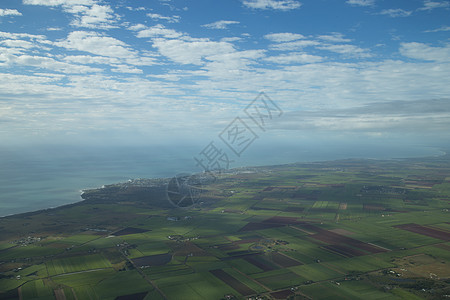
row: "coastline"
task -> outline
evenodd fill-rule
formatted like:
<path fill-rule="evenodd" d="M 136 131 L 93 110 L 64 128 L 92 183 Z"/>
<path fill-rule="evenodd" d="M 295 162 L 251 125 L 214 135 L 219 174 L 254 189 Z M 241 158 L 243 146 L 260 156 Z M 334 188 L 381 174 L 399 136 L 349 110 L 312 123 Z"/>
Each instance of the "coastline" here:
<path fill-rule="evenodd" d="M 353 158 L 330 160 L 303 162 L 299 162 L 283 164 L 252 166 L 245 166 L 228 169 L 227 172 L 234 172 L 245 169 L 255 169 L 270 168 L 278 166 L 309 164 L 318 164 L 342 162 L 350 160 L 367 161 L 376 161 L 381 162 L 385 161 L 406 160 L 422 160 L 443 158 L 449 155 L 449 149 L 437 148 L 436 150 L 442 153 L 431 156 L 399 158 L 384 159 L 370 158 Z M 139 179 L 130 179 L 126 182 L 119 182 L 111 184 L 102 185 L 101 187 L 84 189 L 79 190 L 80 194 L 79 196 L 81 200 L 74 202 L 63 204 L 58 206 L 23 212 L 0 216 L 0 220 L 9 218 L 22 217 L 26 217 L 50 211 L 55 211 L 83 204 L 90 199 L 85 199 L 81 196 L 87 191 L 93 191 L 114 186 L 128 183 L 136 180 L 159 181 L 168 182 L 172 177 L 155 177 L 157 178 Z M 192 173 L 196 175 L 200 173 Z"/>

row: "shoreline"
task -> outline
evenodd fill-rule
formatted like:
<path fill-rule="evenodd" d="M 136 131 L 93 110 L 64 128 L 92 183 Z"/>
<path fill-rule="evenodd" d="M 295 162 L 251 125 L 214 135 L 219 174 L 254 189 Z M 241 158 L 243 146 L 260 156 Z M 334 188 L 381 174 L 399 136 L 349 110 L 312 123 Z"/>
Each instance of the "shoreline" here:
<path fill-rule="evenodd" d="M 350 158 L 330 160 L 318 161 L 286 163 L 286 164 L 265 165 L 255 166 L 247 166 L 237 167 L 230 169 L 226 169 L 230 172 L 234 170 L 254 168 L 267 168 L 284 165 L 305 164 L 314 164 L 335 162 L 352 160 L 373 161 L 383 161 L 406 160 L 429 159 L 437 158 L 442 157 L 449 155 L 448 149 L 437 148 L 437 152 L 438 151 L 442 153 L 431 156 L 421 156 L 415 157 L 382 159 L 372 158 Z M 118 183 L 108 184 L 102 185 L 101 187 L 84 189 L 79 190 L 79 196 L 81 200 L 53 207 L 46 208 L 30 211 L 0 216 L 0 220 L 10 218 L 18 217 L 22 216 L 25 217 L 46 212 L 47 211 L 55 211 L 69 207 L 79 205 L 87 201 L 87 200 L 82 198 L 82 195 L 87 191 L 92 190 L 96 190 L 107 187 L 125 183 L 125 182 L 116 182 Z M 129 179 L 127 182 L 138 180 L 167 181 L 171 179 L 171 177 L 158 177 L 154 178 L 143 178 Z M 199 174 L 197 173 L 191 173 L 194 174 Z"/>

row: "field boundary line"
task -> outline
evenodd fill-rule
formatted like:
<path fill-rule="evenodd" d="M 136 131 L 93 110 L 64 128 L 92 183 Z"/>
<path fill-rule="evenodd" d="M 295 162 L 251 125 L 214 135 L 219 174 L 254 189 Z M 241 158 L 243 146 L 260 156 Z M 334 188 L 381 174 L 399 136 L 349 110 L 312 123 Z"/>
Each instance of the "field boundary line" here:
<path fill-rule="evenodd" d="M 60 274 L 55 275 L 51 276 L 48 277 L 50 278 L 63 276 L 77 274 L 83 273 L 92 272 L 98 271 L 111 269 L 114 270 L 114 268 L 112 267 L 109 267 L 105 268 L 99 268 L 87 270 L 81 271 L 72 272 Z"/>
<path fill-rule="evenodd" d="M 295 226 L 289 225 L 287 226 L 290 227 L 299 231 L 301 231 L 308 234 L 309 235 L 313 235 L 314 233 L 308 231 Z"/>
<path fill-rule="evenodd" d="M 275 252 L 289 259 L 291 259 L 299 263 L 301 263 L 301 265 L 305 265 L 305 263 L 302 263 L 304 262 L 298 260 L 298 259 L 291 257 L 279 251 Z"/>
<path fill-rule="evenodd" d="M 271 292 L 273 292 L 273 290 L 264 285 L 256 280 L 257 279 L 252 278 L 246 274 L 237 269 L 238 268 L 232 267 L 232 269 L 233 269 L 244 276 L 248 279 L 249 279 L 265 289 Z"/>
<path fill-rule="evenodd" d="M 340 274 L 345 275 L 347 274 L 339 270 L 334 266 L 326 262 L 322 262 L 324 263 L 319 263 L 325 266 L 327 268 L 331 270 L 333 270 L 339 273 Z"/>
<path fill-rule="evenodd" d="M 167 300 L 168 298 L 162 290 L 150 279 L 147 276 L 142 270 L 142 269 L 137 267 L 132 260 L 133 259 L 128 258 L 124 253 L 122 253 L 123 257 L 130 263 L 131 263 L 141 276 L 154 288 L 158 291 L 163 298 Z"/>
<path fill-rule="evenodd" d="M 432 225 L 424 225 L 422 226 L 430 229 L 431 229 L 445 232 L 450 233 L 450 230 L 446 228 L 444 228 L 433 226 L 434 224 Z"/>
<path fill-rule="evenodd" d="M 369 242 L 365 242 L 368 244 L 379 248 L 384 249 L 388 251 L 392 251 L 392 249 L 387 248 L 376 244 Z"/>
<path fill-rule="evenodd" d="M 71 290 L 73 295 L 75 299 L 76 300 L 78 300 L 78 298 L 75 292 L 73 287 L 71 287 Z"/>

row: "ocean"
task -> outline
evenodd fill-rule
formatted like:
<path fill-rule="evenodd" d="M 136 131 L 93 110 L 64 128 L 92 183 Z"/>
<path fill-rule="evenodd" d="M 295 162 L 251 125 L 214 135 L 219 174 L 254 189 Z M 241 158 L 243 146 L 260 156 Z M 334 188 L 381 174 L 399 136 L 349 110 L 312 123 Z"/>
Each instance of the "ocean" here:
<path fill-rule="evenodd" d="M 47 146 L 21 147 L 0 147 L 0 216 L 4 216 L 59 206 L 80 201 L 81 190 L 124 181 L 136 178 L 150 178 L 171 177 L 181 173 L 202 171 L 193 159 L 208 143 L 204 145 L 176 146 Z M 420 146 L 406 147 L 383 145 L 329 145 L 323 144 L 285 145 L 267 143 L 253 145 L 240 157 L 232 157 L 234 161 L 229 167 L 255 166 L 342 159 L 349 158 L 366 158 L 385 159 L 439 155 L 444 154 L 439 149 Z"/>

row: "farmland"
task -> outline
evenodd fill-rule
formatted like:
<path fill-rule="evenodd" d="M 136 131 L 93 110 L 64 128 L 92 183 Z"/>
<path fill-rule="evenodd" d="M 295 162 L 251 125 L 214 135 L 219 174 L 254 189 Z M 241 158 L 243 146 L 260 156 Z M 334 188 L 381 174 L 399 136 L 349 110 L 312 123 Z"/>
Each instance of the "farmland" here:
<path fill-rule="evenodd" d="M 197 206 L 187 208 L 174 208 L 164 194 L 168 179 L 142 180 L 108 185 L 101 189 L 85 191 L 83 202 L 53 209 L 0 218 L 0 299 L 255 299 L 257 295 L 262 299 L 441 299 L 450 294 L 450 226 L 449 222 L 450 194 L 450 156 L 384 161 L 372 160 L 348 160 L 236 169 L 214 174 L 215 180 L 204 182 Z"/>

